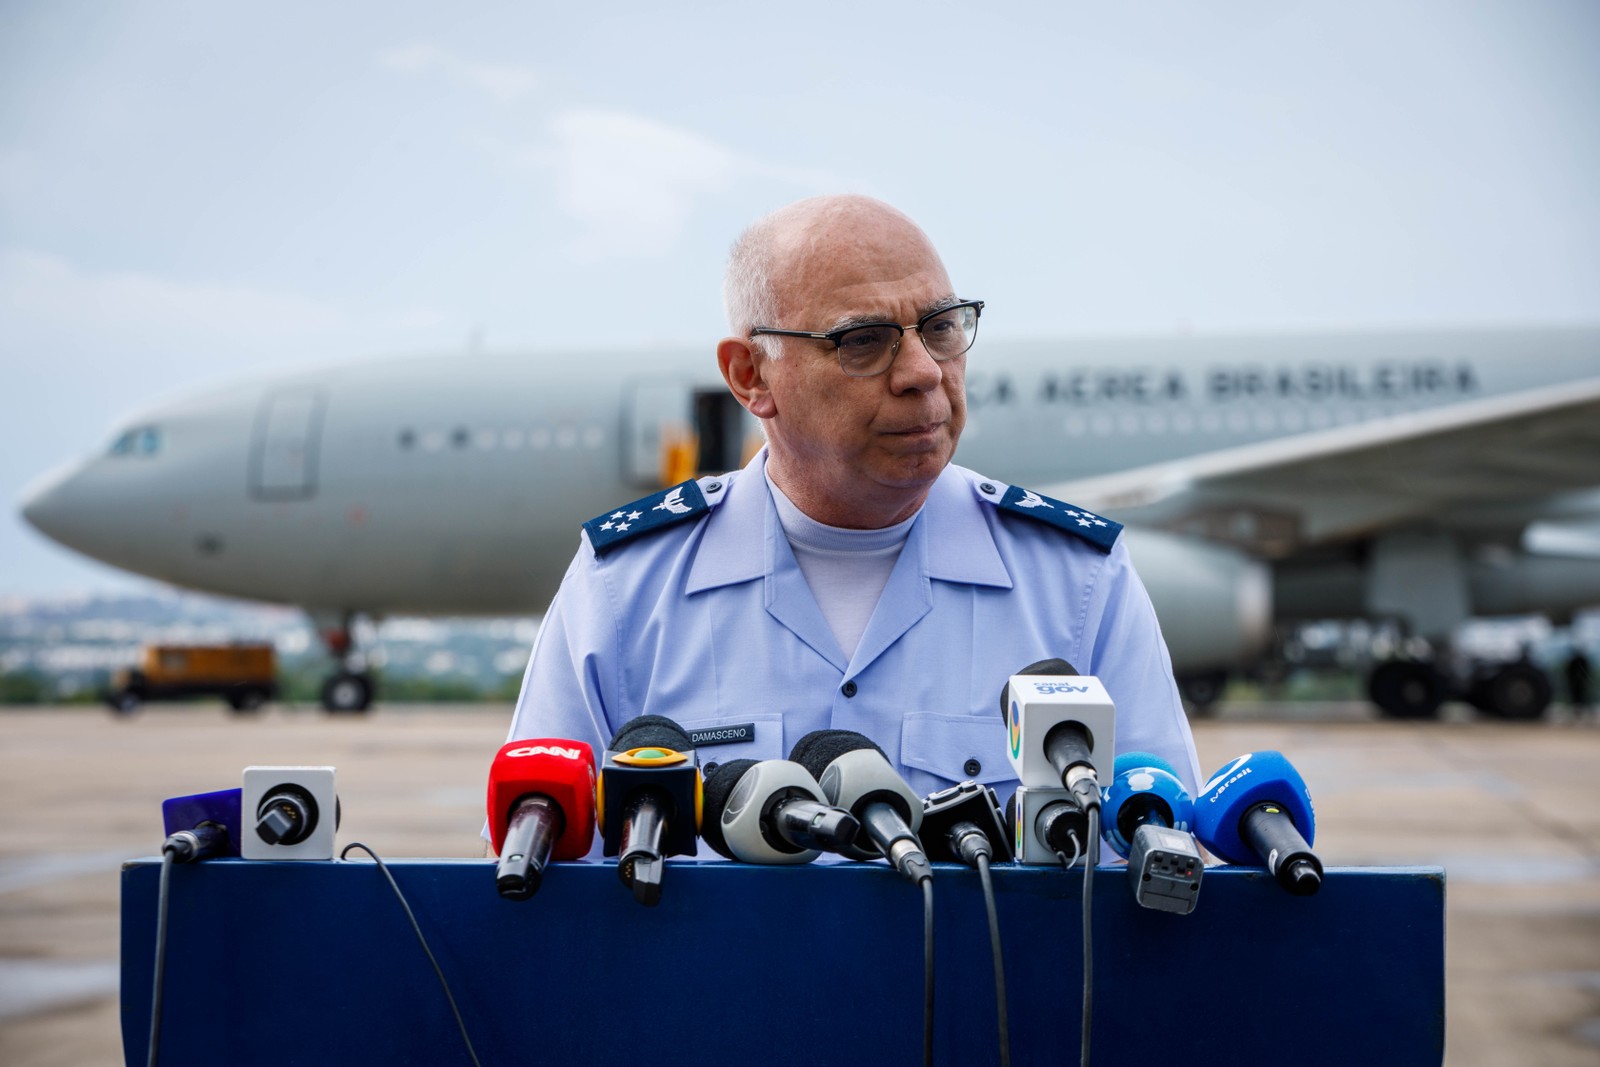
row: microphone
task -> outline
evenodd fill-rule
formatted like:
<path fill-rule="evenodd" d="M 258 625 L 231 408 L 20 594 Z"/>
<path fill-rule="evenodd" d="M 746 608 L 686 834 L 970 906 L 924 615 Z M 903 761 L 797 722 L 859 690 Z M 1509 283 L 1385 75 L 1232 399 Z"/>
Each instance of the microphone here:
<path fill-rule="evenodd" d="M 860 832 L 843 854 L 865 861 L 884 855 L 901 874 L 913 882 L 931 881 L 932 867 L 915 833 L 922 821 L 923 802 L 897 774 L 880 747 L 858 732 L 842 730 L 818 730 L 797 740 L 790 757 L 815 777 L 829 803 L 848 809 L 860 824 Z"/>
<path fill-rule="evenodd" d="M 1074 856 L 1074 865 L 1087 862 L 1089 835 L 1089 818 L 1075 796 L 1062 788 L 1019 786 L 1007 803 L 1004 819 L 1012 831 L 1012 842 L 1017 862 L 1027 865 L 1058 865 L 1058 853 Z"/>
<path fill-rule="evenodd" d="M 1271 750 L 1248 753 L 1229 763 L 1206 783 L 1196 801 L 1196 834 L 1205 846 L 1230 864 L 1251 865 L 1260 861 L 1289 892 L 1302 896 L 1312 895 L 1320 888 L 1324 867 L 1310 848 L 1315 832 L 1315 819 L 1310 797 L 1301 775 L 1281 753 Z"/>
<path fill-rule="evenodd" d="M 1008 731 L 1008 753 L 1023 787 L 1065 787 L 1086 811 L 1100 806 L 1098 768 L 1108 764 L 1114 748 L 1115 706 L 1097 678 L 1080 676 L 1066 661 L 1054 657 L 1031 665 L 1009 678 L 1001 693 L 1000 710 Z"/>
<path fill-rule="evenodd" d="M 1011 839 L 994 790 L 986 785 L 968 781 L 932 793 L 923 800 L 922 824 L 918 831 L 931 862 L 961 862 L 976 868 L 978 856 L 982 855 L 991 860 L 1009 861 L 1012 857 Z"/>
<path fill-rule="evenodd" d="M 1107 786 L 1104 799 L 1105 839 L 1112 849 L 1129 860 L 1128 877 L 1136 901 L 1143 907 L 1187 915 L 1195 906 L 1204 866 L 1192 834 L 1187 831 L 1194 821 L 1194 802 L 1170 763 L 1148 752 L 1132 752 L 1116 756 L 1113 781 Z"/>
<path fill-rule="evenodd" d="M 619 856 L 618 875 L 640 903 L 650 907 L 659 904 L 665 857 L 676 855 L 695 855 L 703 802 L 701 777 L 692 741 L 675 721 L 660 715 L 641 715 L 619 727 L 604 757 L 597 796 L 597 808 L 604 841 L 603 856 Z"/>
<path fill-rule="evenodd" d="M 492 762 L 488 779 L 486 804 L 492 844 L 500 859 L 496 871 L 496 889 L 502 897 L 515 900 L 529 899 L 538 891 L 548 861 L 579 859 L 589 851 L 594 835 L 595 762 L 591 747 L 584 742 L 560 739 L 521 739 L 504 744 Z"/>
<path fill-rule="evenodd" d="M 164 827 L 167 837 L 160 851 L 171 854 L 176 862 L 190 862 L 215 856 L 239 857 L 240 845 L 236 835 L 241 824 L 241 788 L 232 789 L 168 798 L 162 804 Z"/>
<path fill-rule="evenodd" d="M 718 764 L 704 776 L 704 808 L 701 838 L 717 853 L 730 859 L 759 864 L 801 864 L 811 862 L 823 851 L 844 852 L 859 833 L 859 822 L 847 811 L 827 804 L 817 780 L 803 767 L 794 761 L 737 759 Z"/>

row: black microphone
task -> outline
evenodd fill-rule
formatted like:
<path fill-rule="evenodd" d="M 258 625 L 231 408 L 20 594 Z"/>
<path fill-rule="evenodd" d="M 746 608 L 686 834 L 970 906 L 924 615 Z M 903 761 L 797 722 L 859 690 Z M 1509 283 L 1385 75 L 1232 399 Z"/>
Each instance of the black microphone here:
<path fill-rule="evenodd" d="M 673 720 L 660 715 L 642 715 L 624 724 L 614 736 L 605 756 L 597 792 L 597 804 L 604 839 L 603 856 L 619 856 L 618 876 L 642 905 L 659 904 L 665 857 L 697 854 L 696 838 L 701 820 L 702 785 L 694 746 L 686 732 Z"/>
<path fill-rule="evenodd" d="M 991 787 L 968 781 L 933 793 L 924 799 L 922 824 L 918 831 L 929 859 L 934 862 L 960 862 L 976 867 L 978 855 L 1008 862 L 1012 857 L 1011 838 L 996 795 Z"/>
<path fill-rule="evenodd" d="M 845 854 L 865 861 L 884 855 L 901 874 L 913 882 L 931 881 L 931 865 L 916 834 L 922 818 L 923 802 L 898 775 L 882 750 L 858 731 L 822 730 L 807 734 L 796 743 L 790 756 L 816 778 L 829 803 L 845 808 L 858 820 L 862 828 Z"/>
<path fill-rule="evenodd" d="M 704 805 L 701 838 L 716 852 L 728 858 L 757 864 L 800 864 L 812 861 L 823 851 L 844 852 L 859 833 L 859 823 L 848 811 L 826 804 L 821 787 L 807 769 L 792 761 L 737 759 L 715 765 L 704 777 Z"/>

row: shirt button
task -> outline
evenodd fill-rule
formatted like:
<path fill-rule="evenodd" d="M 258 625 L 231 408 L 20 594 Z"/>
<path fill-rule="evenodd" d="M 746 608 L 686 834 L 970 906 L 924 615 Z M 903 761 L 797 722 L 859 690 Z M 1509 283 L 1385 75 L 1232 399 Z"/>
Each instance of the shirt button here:
<path fill-rule="evenodd" d="M 714 481 L 709 483 L 706 488 L 708 492 L 714 493 L 720 491 L 722 487 L 721 483 L 718 481 Z"/>
<path fill-rule="evenodd" d="M 983 482 L 980 486 L 981 491 L 988 495 L 993 495 L 996 491 L 995 486 L 987 482 Z"/>
<path fill-rule="evenodd" d="M 975 758 L 970 758 L 963 764 L 963 772 L 970 778 L 974 778 L 981 772 L 982 768 L 980 761 Z"/>
<path fill-rule="evenodd" d="M 857 684 L 852 680 L 844 683 L 841 687 L 842 694 L 847 698 L 853 698 L 856 694 L 858 690 Z"/>

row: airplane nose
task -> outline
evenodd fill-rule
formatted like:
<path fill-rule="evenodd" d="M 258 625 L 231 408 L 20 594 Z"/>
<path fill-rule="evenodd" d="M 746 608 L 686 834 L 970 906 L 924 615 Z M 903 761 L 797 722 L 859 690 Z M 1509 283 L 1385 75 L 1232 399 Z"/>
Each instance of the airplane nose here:
<path fill-rule="evenodd" d="M 20 507 L 21 516 L 38 531 L 61 543 L 70 543 L 72 526 L 71 483 L 75 469 L 71 467 L 64 467 L 43 476 L 24 490 Z"/>

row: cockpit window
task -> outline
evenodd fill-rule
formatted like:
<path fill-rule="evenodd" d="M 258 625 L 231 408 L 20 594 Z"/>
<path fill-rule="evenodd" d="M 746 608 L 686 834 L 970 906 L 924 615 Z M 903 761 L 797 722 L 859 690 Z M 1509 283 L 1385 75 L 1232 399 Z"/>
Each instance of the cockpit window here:
<path fill-rule="evenodd" d="M 155 426 L 145 426 L 126 430 L 115 439 L 110 449 L 110 455 L 115 456 L 143 455 L 152 456 L 160 452 L 161 442 L 160 428 Z"/>

